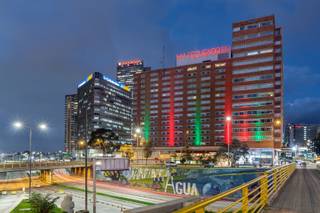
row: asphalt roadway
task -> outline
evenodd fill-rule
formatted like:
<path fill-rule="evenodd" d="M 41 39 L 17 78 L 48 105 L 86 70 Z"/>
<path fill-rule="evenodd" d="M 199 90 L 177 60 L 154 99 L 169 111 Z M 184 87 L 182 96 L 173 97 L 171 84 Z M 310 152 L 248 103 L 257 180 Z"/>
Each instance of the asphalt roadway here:
<path fill-rule="evenodd" d="M 320 170 L 316 169 L 297 169 L 290 179 L 288 181 L 281 190 L 279 194 L 269 207 L 264 212 L 271 213 L 320 213 Z"/>

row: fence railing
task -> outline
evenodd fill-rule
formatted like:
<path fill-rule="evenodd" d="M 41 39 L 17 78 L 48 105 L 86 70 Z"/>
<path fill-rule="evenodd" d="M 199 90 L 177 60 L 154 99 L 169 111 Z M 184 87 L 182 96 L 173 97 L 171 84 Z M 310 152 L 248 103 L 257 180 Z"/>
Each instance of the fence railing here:
<path fill-rule="evenodd" d="M 32 164 L 31 164 L 33 169 L 35 168 L 52 167 L 56 167 L 73 166 L 84 166 L 84 162 L 80 161 L 72 161 L 68 162 L 60 161 L 40 161 L 38 162 L 32 162 Z M 0 163 L 0 170 L 3 169 L 25 169 L 29 168 L 29 162 L 25 161 L 26 162 L 22 162 L 4 163 Z M 91 163 L 88 164 L 91 165 Z"/>
<path fill-rule="evenodd" d="M 267 171 L 257 178 L 251 181 L 209 198 L 200 201 L 187 206 L 175 212 L 176 213 L 193 213 L 216 212 L 220 213 L 227 212 L 261 212 L 264 207 L 273 199 L 274 199 L 278 192 L 295 170 L 296 166 L 295 163 L 277 167 Z"/>

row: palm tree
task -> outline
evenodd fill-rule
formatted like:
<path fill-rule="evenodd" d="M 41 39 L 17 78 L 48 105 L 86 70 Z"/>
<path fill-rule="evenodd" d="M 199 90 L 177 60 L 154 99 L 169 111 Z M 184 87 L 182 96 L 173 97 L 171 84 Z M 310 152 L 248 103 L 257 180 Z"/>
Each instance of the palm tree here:
<path fill-rule="evenodd" d="M 56 208 L 56 204 L 54 203 L 60 198 L 58 197 L 52 198 L 50 194 L 43 195 L 39 193 L 32 193 L 31 197 L 29 201 L 32 207 L 32 212 L 37 213 L 48 213 L 52 211 L 52 210 Z"/>
<path fill-rule="evenodd" d="M 147 165 L 147 160 L 150 156 L 151 158 L 152 152 L 153 154 L 153 149 L 151 141 L 149 141 L 145 143 L 144 146 L 144 151 L 143 149 L 144 153 L 144 157 L 146 158 L 146 163 Z"/>

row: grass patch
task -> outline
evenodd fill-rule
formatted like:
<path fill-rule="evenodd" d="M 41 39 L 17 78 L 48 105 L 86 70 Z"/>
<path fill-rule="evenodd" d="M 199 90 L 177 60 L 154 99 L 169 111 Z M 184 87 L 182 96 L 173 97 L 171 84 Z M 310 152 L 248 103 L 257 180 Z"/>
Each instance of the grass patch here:
<path fill-rule="evenodd" d="M 29 199 L 25 199 L 21 201 L 10 213 L 34 213 L 34 211 L 32 211 L 32 209 L 31 205 L 28 200 Z M 57 207 L 51 211 L 49 212 L 52 213 L 63 213 L 62 209 L 61 209 Z"/>
<path fill-rule="evenodd" d="M 123 197 L 115 195 L 108 194 L 100 192 L 95 193 L 98 195 L 99 195 L 116 199 L 124 201 L 126 201 L 141 204 L 149 206 L 152 205 L 154 205 L 155 204 L 150 202 L 139 200 L 133 199 L 131 198 Z M 63 188 L 68 189 L 80 191 L 84 192 L 85 191 L 84 189 L 73 186 L 71 186 L 60 184 L 56 184 L 59 186 Z M 90 193 L 92 193 L 92 191 L 90 190 L 87 191 Z"/>

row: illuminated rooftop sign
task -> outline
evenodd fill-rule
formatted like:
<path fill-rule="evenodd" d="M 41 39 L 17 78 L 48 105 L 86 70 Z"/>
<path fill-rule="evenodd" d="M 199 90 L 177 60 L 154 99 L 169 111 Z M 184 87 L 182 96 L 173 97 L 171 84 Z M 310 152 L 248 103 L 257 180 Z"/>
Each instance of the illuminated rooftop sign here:
<path fill-rule="evenodd" d="M 104 75 L 103 74 L 103 79 L 117 86 L 122 88 L 127 91 L 130 91 L 129 87 L 121 83 L 115 81 Z"/>
<path fill-rule="evenodd" d="M 127 91 L 130 91 L 130 88 L 127 86 L 121 83 L 115 81 L 104 75 L 103 76 L 103 80 L 105 80 L 117 86 L 122 88 L 123 89 Z M 87 78 L 87 79 L 83 81 L 79 84 L 78 83 L 78 88 L 79 88 L 89 81 L 93 78 L 93 74 L 90 74 Z"/>
<path fill-rule="evenodd" d="M 185 53 L 177 54 L 176 56 L 176 60 L 177 66 L 192 64 L 196 63 L 200 63 L 204 61 L 211 60 L 213 61 L 228 58 L 230 57 L 231 49 L 229 46 L 220 46 L 222 47 L 217 47 L 208 49 L 193 51 L 192 51 Z"/>
<path fill-rule="evenodd" d="M 90 74 L 87 78 L 87 79 L 83 81 L 79 84 L 78 83 L 78 88 L 82 86 L 93 78 L 93 74 Z"/>
<path fill-rule="evenodd" d="M 133 59 L 135 60 L 122 61 L 118 62 L 118 66 L 123 66 L 121 67 L 126 66 L 137 65 L 141 65 L 143 64 L 142 60 L 138 59 Z"/>

